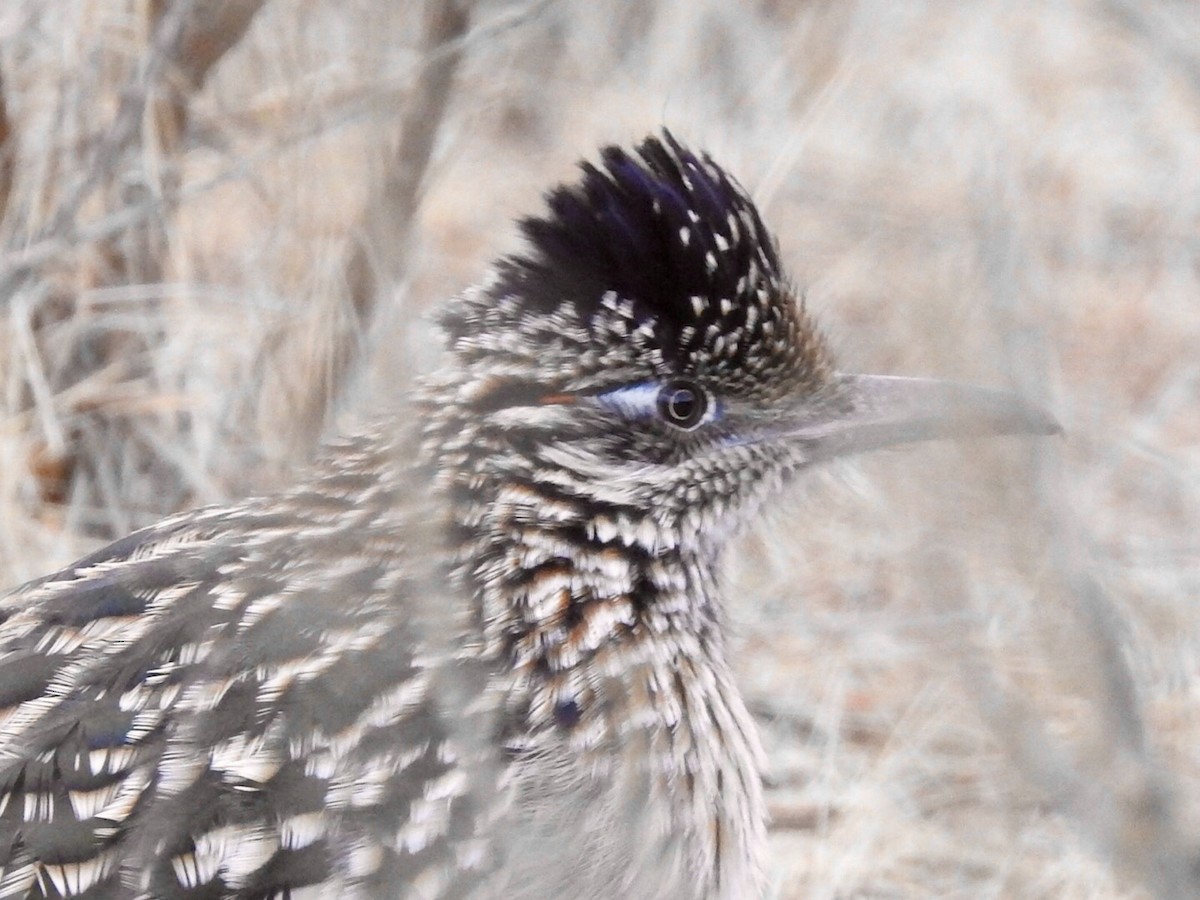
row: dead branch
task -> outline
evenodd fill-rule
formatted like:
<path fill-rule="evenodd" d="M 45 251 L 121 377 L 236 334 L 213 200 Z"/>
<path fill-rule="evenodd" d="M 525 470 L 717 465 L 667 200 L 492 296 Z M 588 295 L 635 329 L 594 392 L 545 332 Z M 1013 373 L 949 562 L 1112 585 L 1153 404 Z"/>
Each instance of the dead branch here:
<path fill-rule="evenodd" d="M 117 111 L 109 128 L 99 142 L 84 169 L 85 174 L 69 191 L 50 221 L 49 233 L 66 234 L 73 232 L 80 208 L 96 190 L 112 181 L 127 151 L 138 144 L 144 114 L 151 92 L 170 65 L 170 61 L 177 57 L 186 24 L 196 0 L 175 0 L 157 22 L 149 49 L 122 91 Z"/>
<path fill-rule="evenodd" d="M 0 70 L 0 223 L 4 220 L 13 185 L 15 160 L 15 145 L 16 141 L 8 115 L 3 74 Z"/>
<path fill-rule="evenodd" d="M 256 15 L 265 4 L 265 0 L 218 0 L 196 6 L 187 23 L 172 61 L 172 69 L 163 80 L 163 88 L 156 104 L 155 115 L 160 140 L 165 149 L 175 148 L 187 129 L 191 100 L 203 87 L 213 69 L 227 53 L 239 44 Z M 150 13 L 153 21 L 161 23 L 171 6 L 169 0 L 151 0 Z"/>
<path fill-rule="evenodd" d="M 1101 6 L 1113 21 L 1149 46 L 1157 57 L 1168 61 L 1181 72 L 1194 91 L 1200 91 L 1200 55 L 1196 51 L 1197 34 L 1190 28 L 1188 19 L 1171 6 L 1160 2 L 1137 2 L 1133 0 L 1103 0 Z"/>
<path fill-rule="evenodd" d="M 47 229 L 16 246 L 6 247 L 0 257 L 0 301 L 11 295 L 12 287 L 26 274 L 68 253 L 77 246 L 107 239 L 163 213 L 166 204 L 161 196 L 151 195 L 135 199 L 118 209 L 76 226 L 71 235 L 52 234 Z M 179 199 L 184 200 L 202 196 L 233 181 L 242 179 L 259 167 L 278 158 L 279 153 L 327 136 L 331 131 L 348 126 L 392 109 L 402 90 L 397 86 L 340 102 L 340 108 L 321 116 L 317 122 L 303 122 L 279 136 L 267 147 L 236 160 L 224 171 L 181 188 Z M 534 0 L 529 4 L 506 11 L 462 36 L 443 45 L 427 59 L 430 63 L 465 52 L 475 45 L 495 38 L 528 22 L 553 4 L 556 0 Z"/>
<path fill-rule="evenodd" d="M 1073 636 L 1072 656 L 1078 657 L 1076 674 L 1081 676 L 1092 725 L 1073 745 L 1053 737 L 1045 719 L 1026 698 L 1004 686 L 984 654 L 969 639 L 956 642 L 954 650 L 965 685 L 978 702 L 981 716 L 1013 767 L 1050 809 L 1066 818 L 1089 843 L 1127 877 L 1144 885 L 1162 900 L 1180 900 L 1200 894 L 1200 876 L 1195 867 L 1195 845 L 1182 831 L 1169 776 L 1147 743 L 1135 680 L 1126 659 L 1123 622 L 1095 579 L 1070 559 L 1070 552 L 1058 556 L 1060 586 L 1038 604 L 1070 608 L 1077 631 Z M 970 595 L 970 587 L 953 560 L 931 552 L 925 564 L 926 593 L 947 612 Z M 1060 550 L 1075 543 L 1066 531 Z"/>
<path fill-rule="evenodd" d="M 430 2 L 425 7 L 421 43 L 421 69 L 402 116 L 400 141 L 385 166 L 382 184 L 369 192 L 370 198 L 344 267 L 345 298 L 334 298 L 339 305 L 332 315 L 314 317 L 320 329 L 333 331 L 310 343 L 321 358 L 279 369 L 302 373 L 303 382 L 284 388 L 295 397 L 284 408 L 300 411 L 293 420 L 293 446 L 310 450 L 319 438 L 358 361 L 383 293 L 404 278 L 411 230 L 420 205 L 420 190 L 428 169 L 433 148 L 452 95 L 453 81 L 463 55 L 470 15 L 469 2 Z M 278 359 L 280 353 L 294 352 L 295 342 L 286 337 L 274 347 L 271 356 Z"/>
<path fill-rule="evenodd" d="M 84 175 L 70 187 L 35 242 L 64 248 L 88 247 L 89 252 L 65 257 L 74 262 L 68 287 L 55 295 L 39 317 L 37 340 L 43 341 L 68 326 L 75 335 L 53 373 L 53 392 L 63 398 L 72 385 L 87 382 L 92 374 L 120 361 L 126 364 L 125 384 L 155 381 L 146 366 L 167 333 L 155 310 L 148 310 L 139 329 L 111 329 L 97 323 L 77 305 L 78 288 L 161 283 L 168 266 L 169 223 L 179 201 L 185 134 L 191 105 L 216 63 L 239 42 L 263 1 L 226 0 L 202 4 L 192 0 L 152 0 L 147 7 L 149 41 L 145 51 L 123 89 L 115 115 L 89 155 Z M 140 504 L 152 515 L 169 512 L 193 494 L 192 481 L 160 448 L 171 445 L 184 423 L 181 417 L 156 412 L 157 421 L 138 421 L 136 413 L 111 405 L 88 409 L 60 402 L 57 408 L 70 414 L 66 441 L 51 442 L 36 451 L 59 467 L 75 499 L 106 510 L 117 532 L 130 526 L 122 510 Z M 153 215 L 124 217 L 124 226 L 87 240 L 90 223 L 79 224 L 80 209 L 98 194 L 103 201 L 99 208 L 125 213 L 152 200 Z M 35 269 L 12 267 L 10 259 L 10 296 L 22 297 L 21 280 Z M 160 428 L 166 437 L 147 441 L 145 432 Z"/>

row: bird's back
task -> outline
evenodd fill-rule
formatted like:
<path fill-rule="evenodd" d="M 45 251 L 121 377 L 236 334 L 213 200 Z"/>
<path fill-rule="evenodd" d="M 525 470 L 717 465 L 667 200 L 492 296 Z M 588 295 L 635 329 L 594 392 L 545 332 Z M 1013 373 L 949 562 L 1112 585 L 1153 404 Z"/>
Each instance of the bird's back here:
<path fill-rule="evenodd" d="M 652 707 L 613 713 L 622 724 L 585 751 L 568 728 L 526 731 L 528 677 L 478 657 L 468 594 L 454 575 L 443 508 L 428 490 L 430 473 L 379 439 L 341 446 L 309 485 L 280 496 L 178 516 L 110 545 L 61 572 L 28 584 L 0 602 L 0 897 L 255 897 L 278 896 L 544 898 L 555 896 L 738 897 L 719 887 L 721 864 L 713 855 L 723 827 L 718 797 L 681 796 L 683 779 L 711 786 L 721 763 L 689 741 L 681 752 Z M 645 681 L 668 682 L 653 653 L 628 658 L 630 672 Z M 664 782 L 662 769 L 678 750 L 695 771 Z M 745 865 L 741 852 L 725 860 L 726 879 Z"/>
<path fill-rule="evenodd" d="M 409 880 L 447 851 L 446 835 L 475 826 L 443 820 L 462 784 L 447 741 L 448 727 L 432 697 L 436 677 L 409 598 L 419 589 L 400 518 L 406 505 L 348 461 L 356 451 L 343 448 L 341 464 L 308 489 L 231 509 L 213 509 L 180 516 L 119 541 L 65 570 L 21 588 L 0 604 L 0 896 L 75 895 L 91 888 L 103 896 L 148 891 L 153 896 L 254 896 L 327 881 L 375 895 L 380 885 Z"/>

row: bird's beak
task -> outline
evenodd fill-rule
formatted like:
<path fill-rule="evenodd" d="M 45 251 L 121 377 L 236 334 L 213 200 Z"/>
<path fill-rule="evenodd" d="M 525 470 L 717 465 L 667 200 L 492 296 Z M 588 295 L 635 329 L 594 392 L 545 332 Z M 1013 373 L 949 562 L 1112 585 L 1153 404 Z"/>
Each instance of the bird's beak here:
<path fill-rule="evenodd" d="M 807 461 L 812 462 L 898 445 L 935 439 L 1011 434 L 1053 435 L 1063 430 L 1051 415 L 1010 392 L 923 378 L 838 374 L 830 388 L 830 402 L 797 413 L 787 428 L 787 438 L 805 444 Z"/>

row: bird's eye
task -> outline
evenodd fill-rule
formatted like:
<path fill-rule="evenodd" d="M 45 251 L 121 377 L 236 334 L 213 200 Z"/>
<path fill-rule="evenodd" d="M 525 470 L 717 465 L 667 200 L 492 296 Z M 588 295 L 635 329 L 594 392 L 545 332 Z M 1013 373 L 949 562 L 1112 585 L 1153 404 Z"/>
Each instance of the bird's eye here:
<path fill-rule="evenodd" d="M 705 421 L 709 406 L 709 397 L 704 388 L 694 382 L 683 380 L 674 380 L 663 385 L 659 390 L 657 397 L 657 409 L 662 419 L 675 427 L 685 430 L 693 430 Z"/>

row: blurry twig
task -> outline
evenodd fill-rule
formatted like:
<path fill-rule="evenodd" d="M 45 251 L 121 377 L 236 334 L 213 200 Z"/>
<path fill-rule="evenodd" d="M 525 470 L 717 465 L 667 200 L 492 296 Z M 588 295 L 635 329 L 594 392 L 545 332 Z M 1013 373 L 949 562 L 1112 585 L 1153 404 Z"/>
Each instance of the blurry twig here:
<path fill-rule="evenodd" d="M 0 223 L 4 219 L 13 185 L 15 160 L 15 139 L 7 111 L 6 94 L 2 71 L 0 71 Z"/>
<path fill-rule="evenodd" d="M 1125 623 L 1095 576 L 1089 542 L 1070 500 L 1055 451 L 1044 447 L 1032 453 L 1040 530 L 1055 536 L 1047 551 L 1057 585 L 1048 591 L 1069 615 L 1069 652 L 1050 661 L 1057 671 L 1077 676 L 1089 714 L 1089 726 L 1070 748 L 1052 737 L 1043 718 L 1027 700 L 1003 689 L 983 658 L 960 647 L 963 669 L 979 700 L 984 719 L 1000 741 L 1015 768 L 1110 861 L 1165 900 L 1200 895 L 1200 873 L 1192 868 L 1194 850 L 1183 834 L 1168 785 L 1169 775 L 1155 759 L 1146 737 L 1143 710 L 1126 654 L 1129 642 Z M 1045 394 L 1053 379 L 1041 324 L 1046 308 L 1030 311 L 1032 254 L 1025 248 L 1021 228 L 1009 212 L 1021 204 L 1014 196 L 1016 179 L 1002 166 L 984 168 L 975 180 L 981 268 L 988 284 L 988 306 L 999 332 L 1009 373 L 1024 394 Z M 944 581 L 929 577 L 930 592 L 968 596 L 966 583 L 945 585 L 958 574 L 944 559 L 933 569 Z"/>
<path fill-rule="evenodd" d="M 160 136 L 165 146 L 174 148 L 186 130 L 189 116 L 189 103 L 192 97 L 201 90 L 215 65 L 241 41 L 255 16 L 265 4 L 265 0 L 211 0 L 197 6 L 180 38 L 169 77 L 164 79 L 164 89 L 156 110 Z M 151 16 L 160 23 L 172 8 L 168 0 L 151 0 Z"/>
<path fill-rule="evenodd" d="M 404 256 L 414 217 L 419 205 L 418 193 L 429 164 L 434 144 L 450 100 L 452 82 L 462 57 L 462 51 L 440 54 L 438 49 L 458 39 L 467 31 L 469 6 L 462 2 L 434 2 L 429 5 L 425 16 L 423 46 L 434 59 L 425 68 L 415 86 L 401 124 L 401 139 L 386 168 L 381 190 L 373 193 L 365 211 L 360 240 L 355 243 L 346 267 L 346 277 L 354 310 L 362 321 L 368 319 L 379 288 L 398 279 L 406 268 Z"/>
<path fill-rule="evenodd" d="M 334 300 L 340 305 L 333 315 L 315 317 L 323 339 L 311 343 L 323 358 L 300 365 L 278 366 L 279 370 L 300 373 L 305 381 L 284 387 L 294 398 L 284 407 L 298 412 L 289 415 L 294 446 L 310 449 L 319 437 L 355 363 L 374 318 L 382 293 L 402 280 L 408 265 L 407 253 L 413 223 L 420 205 L 420 193 L 440 127 L 452 97 L 453 80 L 463 57 L 472 3 L 435 0 L 426 4 L 420 46 L 422 65 L 402 115 L 400 142 L 385 163 L 382 183 L 371 191 L 359 230 L 344 266 L 345 297 Z M 293 334 L 283 334 L 270 349 L 271 358 L 294 351 Z"/>
<path fill-rule="evenodd" d="M 215 65 L 234 47 L 241 41 L 255 17 L 265 4 L 265 0 L 210 0 L 196 8 L 183 35 L 175 62 L 176 68 L 185 88 L 194 93 L 202 88 Z M 160 9 L 168 0 L 153 0 Z"/>
<path fill-rule="evenodd" d="M 1083 747 L 1079 767 L 1088 791 L 1063 810 L 1078 829 L 1127 874 L 1149 888 L 1156 897 L 1171 900 L 1200 896 L 1200 871 L 1196 866 L 1196 840 L 1184 833 L 1175 802 L 1171 773 L 1162 766 L 1146 737 L 1143 710 L 1126 654 L 1129 642 L 1124 621 L 1096 577 L 1088 540 L 1066 492 L 1064 476 L 1054 467 L 1057 457 L 1049 453 L 1039 456 L 1038 482 L 1043 514 L 1057 538 L 1053 544 L 1055 569 L 1060 573 L 1061 590 L 1080 629 L 1080 651 L 1084 656 L 1091 706 L 1099 723 L 1089 746 Z"/>
<path fill-rule="evenodd" d="M 384 112 L 391 113 L 411 75 L 406 69 L 403 78 L 397 78 L 394 87 L 376 89 L 357 100 L 344 102 L 337 111 L 316 121 L 305 121 L 294 129 L 276 136 L 269 145 L 234 161 L 224 172 L 180 187 L 179 200 L 183 201 L 204 195 L 227 184 L 244 178 L 258 167 L 277 160 L 281 152 L 324 137 L 336 130 Z M 13 286 L 32 270 L 45 265 L 77 246 L 109 238 L 160 214 L 166 205 L 162 197 L 151 195 L 132 201 L 123 207 L 76 226 L 70 236 L 41 232 L 22 246 L 5 248 L 0 260 L 0 304 L 11 296 Z M 424 65 L 434 65 L 444 57 L 461 53 L 478 43 L 486 42 L 536 17 L 558 0 L 534 0 L 491 19 L 441 47 L 424 60 Z"/>
<path fill-rule="evenodd" d="M 1182 18 L 1166 4 L 1152 0 L 1102 0 L 1101 7 L 1106 10 L 1111 18 L 1127 30 L 1145 40 L 1154 50 L 1156 55 L 1166 58 L 1182 70 L 1196 92 L 1200 92 L 1200 56 L 1196 33 L 1189 34 Z M 1194 7 L 1187 5 L 1188 11 L 1194 13 Z"/>
<path fill-rule="evenodd" d="M 168 264 L 169 224 L 181 196 L 179 184 L 190 107 L 214 66 L 238 43 L 265 0 L 151 0 L 146 6 L 148 45 L 122 88 L 112 120 L 85 151 L 83 173 L 65 190 L 34 242 L 64 253 L 60 265 L 68 276 L 57 290 L 43 291 L 35 325 L 30 323 L 26 356 L 34 364 L 39 342 L 58 342 L 57 362 L 42 385 L 30 375 L 32 394 L 46 423 L 43 446 L 36 449 L 70 485 L 72 499 L 105 510 L 115 533 L 129 529 L 131 508 L 157 517 L 194 497 L 198 484 L 163 448 L 177 443 L 187 418 L 153 402 L 139 410 L 110 404 L 91 408 L 67 404 L 68 389 L 119 362 L 124 382 L 110 386 L 117 394 L 127 384 L 154 385 L 151 361 L 170 330 L 156 312 L 146 310 L 138 328 L 108 328 L 80 305 L 79 295 L 91 288 L 137 284 L 161 285 Z M 0 293 L 18 309 L 29 305 L 29 278 L 35 267 L 10 264 L 6 272 L 0 278 Z M 125 214 L 122 226 L 94 236 L 78 223 L 84 206 Z M 150 196 L 154 215 L 127 216 L 130 205 Z M 90 253 L 69 255 L 66 251 L 86 246 Z M 150 441 L 144 438 L 156 428 L 163 432 Z M 66 415 L 69 424 L 58 423 L 57 415 Z"/>
<path fill-rule="evenodd" d="M 64 235 L 73 233 L 80 208 L 97 189 L 115 177 L 117 167 L 126 151 L 138 142 L 146 106 L 153 88 L 168 66 L 169 62 L 177 56 L 187 21 L 197 0 L 175 0 L 158 20 L 148 51 L 122 91 L 118 108 L 109 128 L 96 146 L 91 158 L 83 168 L 84 173 L 60 203 L 48 226 L 48 234 L 39 235 L 39 239 L 53 234 Z"/>
<path fill-rule="evenodd" d="M 146 89 L 149 99 L 142 97 L 142 121 L 149 120 L 150 128 L 141 128 L 124 149 L 125 161 L 121 169 L 136 176 L 123 185 L 110 184 L 119 190 L 107 205 L 121 207 L 133 196 L 149 194 L 161 197 L 160 214 L 96 245 L 99 255 L 106 261 L 110 283 L 153 283 L 163 280 L 168 241 L 166 224 L 178 204 L 184 145 L 192 104 L 216 64 L 240 42 L 255 15 L 266 0 L 210 0 L 204 3 L 178 0 L 151 0 L 146 10 L 153 34 L 161 36 L 166 28 L 172 36 L 170 44 L 160 49 L 157 39 L 149 52 L 159 57 L 157 82 Z"/>
<path fill-rule="evenodd" d="M 1200 895 L 1200 874 L 1194 866 L 1195 848 L 1182 831 L 1166 773 L 1154 758 L 1145 737 L 1142 712 L 1133 677 L 1124 654 L 1123 624 L 1095 578 L 1084 570 L 1070 551 L 1073 542 L 1068 532 L 1058 563 L 1064 581 L 1059 593 L 1066 598 L 1077 628 L 1069 655 L 1077 658 L 1084 681 L 1093 725 L 1071 748 L 1054 738 L 1034 706 L 1014 691 L 1004 688 L 986 658 L 963 641 L 955 647 L 965 682 L 978 700 L 982 716 L 1017 772 L 1035 789 L 1052 810 L 1066 817 L 1093 846 L 1128 876 L 1143 884 L 1162 900 L 1179 900 Z M 966 597 L 970 590 L 955 563 L 934 552 L 926 562 L 928 594 L 951 606 L 951 597 Z"/>
<path fill-rule="evenodd" d="M 128 207 L 102 220 L 107 227 L 80 228 L 77 218 L 82 207 L 98 189 L 113 182 L 128 151 L 139 143 L 146 109 L 155 88 L 163 81 L 169 82 L 163 108 L 172 117 L 175 137 L 186 122 L 186 102 L 189 95 L 200 89 L 215 63 L 238 41 L 265 0 L 223 0 L 201 5 L 194 0 L 154 0 L 150 12 L 155 26 L 148 50 L 120 93 L 119 105 L 110 125 L 98 139 L 87 163 L 80 167 L 84 174 L 69 188 L 46 224 L 23 249 L 9 247 L 0 276 L 0 298 L 11 297 L 16 284 L 33 269 L 80 243 L 112 237 L 160 212 L 165 205 L 160 198 L 140 204 L 136 213 Z"/>
<path fill-rule="evenodd" d="M 65 248 L 78 241 L 76 233 L 78 214 L 85 203 L 99 188 L 112 182 L 127 150 L 138 142 L 145 110 L 152 88 L 162 75 L 168 60 L 176 55 L 188 17 L 196 0 L 177 0 L 158 21 L 149 49 L 121 91 L 117 110 L 109 126 L 96 143 L 88 161 L 80 167 L 83 173 L 67 191 L 46 223 L 36 234 L 32 242 Z M 0 301 L 11 298 L 22 280 L 30 274 L 31 266 L 13 265 L 9 262 L 0 273 Z"/>

